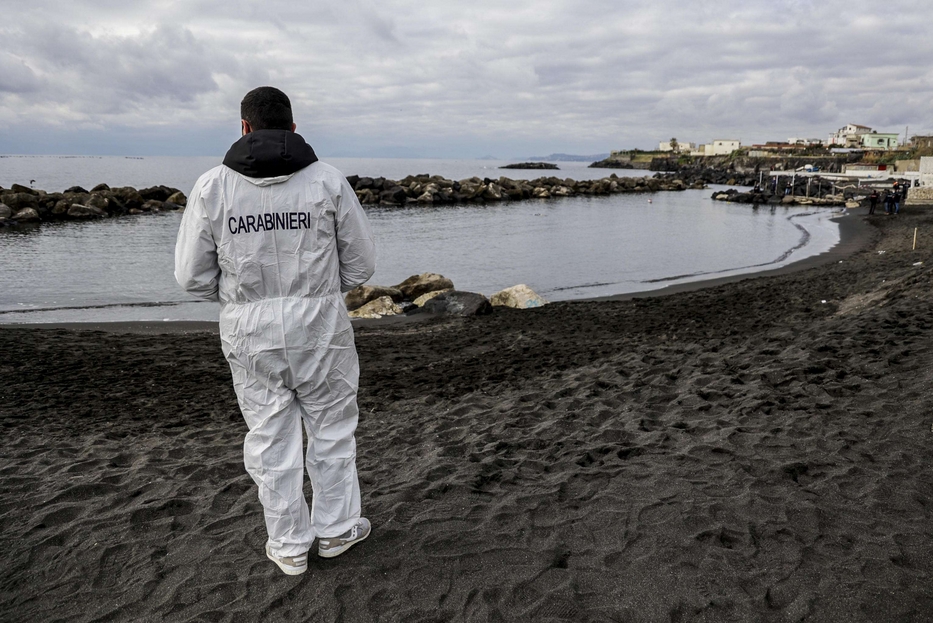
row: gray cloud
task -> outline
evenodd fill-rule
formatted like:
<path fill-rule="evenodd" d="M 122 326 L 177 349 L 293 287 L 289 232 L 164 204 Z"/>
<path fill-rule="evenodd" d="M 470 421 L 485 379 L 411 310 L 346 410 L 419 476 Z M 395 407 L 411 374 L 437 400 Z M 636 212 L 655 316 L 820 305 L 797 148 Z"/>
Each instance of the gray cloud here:
<path fill-rule="evenodd" d="M 649 147 L 674 135 L 687 142 L 734 136 L 746 143 L 804 135 L 821 137 L 850 120 L 890 131 L 933 131 L 933 43 L 923 30 L 933 21 L 933 5 L 916 0 L 890 3 L 790 0 L 778 2 L 725 0 L 717 3 L 545 0 L 506 3 L 483 0 L 456 3 L 356 0 L 339 5 L 321 0 L 296 3 L 274 0 L 262 3 L 198 0 L 181 3 L 36 0 L 29 8 L 10 8 L 0 34 L 0 138 L 30 124 L 80 124 L 99 132 L 157 124 L 179 134 L 192 124 L 213 127 L 235 126 L 239 100 L 248 88 L 272 82 L 291 95 L 300 129 L 333 153 L 366 155 L 398 149 L 435 156 L 516 155 L 542 151 L 594 152 L 630 146 Z M 214 153 L 226 146 L 204 146 Z"/>

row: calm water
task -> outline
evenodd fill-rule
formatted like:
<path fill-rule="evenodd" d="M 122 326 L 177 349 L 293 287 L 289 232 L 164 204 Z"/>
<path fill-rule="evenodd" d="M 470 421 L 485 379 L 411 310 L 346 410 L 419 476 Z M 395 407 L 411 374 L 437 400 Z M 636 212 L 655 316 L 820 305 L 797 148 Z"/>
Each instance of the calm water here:
<path fill-rule="evenodd" d="M 392 285 L 415 273 L 431 271 L 450 277 L 458 288 L 487 294 L 523 282 L 553 301 L 656 289 L 666 284 L 777 267 L 827 250 L 838 242 L 838 226 L 829 220 L 835 213 L 794 208 L 754 208 L 710 201 L 711 190 L 557 199 L 485 206 L 382 208 L 367 208 L 379 245 L 378 269 L 370 283 Z M 135 320 L 216 320 L 217 305 L 198 302 L 179 290 L 173 279 L 173 247 L 181 214 L 161 214 L 92 222 L 45 225 L 30 229 L 0 229 L 0 323 Z M 32 181 L 37 188 L 57 191 L 76 184 L 90 187 L 103 180 L 112 185 L 171 185 L 188 192 L 200 172 L 216 164 L 217 158 L 104 158 L 0 157 L 0 186 Z M 496 162 L 480 161 L 331 159 L 344 173 L 400 178 L 412 173 L 432 173 L 455 179 L 473 176 L 541 177 L 542 171 L 498 171 Z M 590 169 L 579 163 L 562 163 L 557 176 L 578 179 L 605 177 L 611 171 Z M 619 175 L 641 175 L 645 172 L 618 171 Z"/>

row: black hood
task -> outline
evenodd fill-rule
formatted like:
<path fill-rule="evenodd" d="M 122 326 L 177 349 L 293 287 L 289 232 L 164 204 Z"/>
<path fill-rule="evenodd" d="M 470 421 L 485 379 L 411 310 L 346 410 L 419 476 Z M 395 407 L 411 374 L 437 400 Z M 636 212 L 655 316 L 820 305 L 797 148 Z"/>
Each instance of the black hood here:
<path fill-rule="evenodd" d="M 253 178 L 265 178 L 293 174 L 318 160 L 311 146 L 298 134 L 285 130 L 255 130 L 241 137 L 227 152 L 223 161 L 224 165 L 245 176 Z"/>

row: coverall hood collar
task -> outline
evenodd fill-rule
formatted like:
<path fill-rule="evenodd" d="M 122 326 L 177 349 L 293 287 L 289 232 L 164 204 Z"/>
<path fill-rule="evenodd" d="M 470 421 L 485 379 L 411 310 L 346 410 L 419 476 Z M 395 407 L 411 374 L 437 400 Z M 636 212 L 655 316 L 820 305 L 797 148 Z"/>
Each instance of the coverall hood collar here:
<path fill-rule="evenodd" d="M 318 160 L 312 148 L 299 134 L 286 130 L 255 130 L 243 136 L 230 147 L 223 161 L 224 165 L 248 178 L 260 178 L 269 183 L 285 181 L 293 174 Z"/>

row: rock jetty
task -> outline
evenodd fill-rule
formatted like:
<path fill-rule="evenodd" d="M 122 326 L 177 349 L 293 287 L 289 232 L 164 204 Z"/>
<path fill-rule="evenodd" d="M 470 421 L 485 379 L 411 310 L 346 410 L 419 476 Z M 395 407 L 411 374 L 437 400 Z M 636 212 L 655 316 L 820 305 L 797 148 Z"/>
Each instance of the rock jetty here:
<path fill-rule="evenodd" d="M 615 174 L 600 179 L 586 180 L 561 179 L 555 176 L 524 180 L 515 180 L 505 177 L 495 179 L 474 177 L 457 181 L 434 175 L 412 175 L 398 181 L 379 177 L 348 176 L 348 180 L 363 205 L 401 206 L 411 204 L 435 204 L 490 203 L 575 196 L 668 191 L 681 191 L 690 188 L 704 188 L 702 182 L 688 183 L 674 176 L 619 177 Z M 186 196 L 179 189 L 163 186 L 155 186 L 138 190 L 132 187 L 112 187 L 102 183 L 89 190 L 76 186 L 61 192 L 51 193 L 15 184 L 9 189 L 0 188 L 0 225 L 70 220 L 83 220 L 183 210 L 187 202 Z"/>
<path fill-rule="evenodd" d="M 540 169 L 555 170 L 559 170 L 559 167 L 555 164 L 544 162 L 525 162 L 523 163 L 518 163 L 505 165 L 498 168 L 503 169 L 526 169 L 535 170 Z"/>
<path fill-rule="evenodd" d="M 186 197 L 179 189 L 163 186 L 155 186 L 138 190 L 130 186 L 112 188 L 105 184 L 97 184 L 90 191 L 76 185 L 64 191 L 50 193 L 15 184 L 9 189 L 0 189 L 0 224 L 35 223 L 48 221 L 85 220 L 137 214 L 148 214 L 185 209 Z"/>
<path fill-rule="evenodd" d="M 804 195 L 774 195 L 764 192 L 741 192 L 735 189 L 730 189 L 726 191 L 716 191 L 710 196 L 713 200 L 756 205 L 807 205 L 829 207 L 847 206 L 852 208 L 860 204 L 856 203 L 852 206 L 852 200 L 847 198 L 842 194 L 819 197 L 808 197 Z"/>
<path fill-rule="evenodd" d="M 620 193 L 669 191 L 686 190 L 689 186 L 681 180 L 670 177 L 619 177 L 613 174 L 608 177 L 595 180 L 583 180 L 561 179 L 557 177 L 542 177 L 532 180 L 514 180 L 504 177 L 496 179 L 474 177 L 457 181 L 425 174 L 407 177 L 398 181 L 383 178 L 360 177 L 355 175 L 347 177 L 362 204 L 369 205 L 399 206 L 413 203 L 428 204 L 485 203 L 583 195 L 606 195 Z"/>

